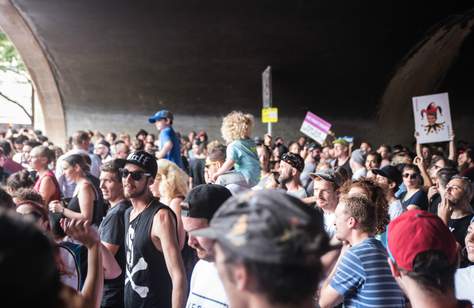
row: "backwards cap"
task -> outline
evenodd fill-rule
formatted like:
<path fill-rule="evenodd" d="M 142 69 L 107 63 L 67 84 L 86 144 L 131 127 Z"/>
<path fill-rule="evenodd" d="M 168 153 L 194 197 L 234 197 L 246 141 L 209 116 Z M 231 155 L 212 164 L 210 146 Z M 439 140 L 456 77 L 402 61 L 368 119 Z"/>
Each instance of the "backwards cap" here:
<path fill-rule="evenodd" d="M 231 192 L 225 186 L 214 184 L 203 184 L 197 186 L 190 191 L 185 200 L 187 207 L 183 207 L 181 212 L 184 217 L 211 219 L 215 213 L 224 202 L 232 196 Z"/>
<path fill-rule="evenodd" d="M 438 216 L 422 210 L 409 210 L 398 217 L 389 224 L 388 229 L 388 250 L 391 257 L 399 267 L 408 271 L 413 271 L 414 260 L 418 254 L 431 250 L 439 251 L 445 254 L 449 263 L 454 264 L 457 260 L 457 251 L 456 240 L 448 228 Z"/>

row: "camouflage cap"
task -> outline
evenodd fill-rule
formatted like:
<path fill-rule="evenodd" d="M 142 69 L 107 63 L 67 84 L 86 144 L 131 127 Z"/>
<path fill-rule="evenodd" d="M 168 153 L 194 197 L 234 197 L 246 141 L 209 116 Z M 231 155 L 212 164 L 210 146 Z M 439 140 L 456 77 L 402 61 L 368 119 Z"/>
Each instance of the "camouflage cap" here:
<path fill-rule="evenodd" d="M 245 193 L 232 197 L 221 206 L 210 222 L 210 227 L 190 232 L 194 235 L 215 239 L 220 245 L 224 246 L 245 259 L 266 263 L 296 265 L 305 265 L 319 262 L 319 258 L 330 249 L 327 235 L 324 229 L 323 217 L 321 213 L 303 203 L 298 199 L 287 194 L 272 190 L 263 190 Z"/>

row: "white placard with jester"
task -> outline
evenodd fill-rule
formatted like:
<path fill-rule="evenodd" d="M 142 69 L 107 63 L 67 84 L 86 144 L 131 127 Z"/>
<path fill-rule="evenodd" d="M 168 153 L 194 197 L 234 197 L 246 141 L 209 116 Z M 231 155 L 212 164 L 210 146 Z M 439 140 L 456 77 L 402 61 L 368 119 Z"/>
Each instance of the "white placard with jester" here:
<path fill-rule="evenodd" d="M 452 126 L 449 101 L 448 93 L 441 93 L 432 95 L 412 97 L 415 123 L 415 133 L 419 144 L 449 141 L 449 137 Z"/>

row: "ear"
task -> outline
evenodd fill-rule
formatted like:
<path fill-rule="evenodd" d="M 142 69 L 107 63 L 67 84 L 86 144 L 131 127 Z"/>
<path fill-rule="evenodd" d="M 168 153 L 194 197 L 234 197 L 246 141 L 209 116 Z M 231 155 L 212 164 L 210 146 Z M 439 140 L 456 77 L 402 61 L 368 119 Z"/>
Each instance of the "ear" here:
<path fill-rule="evenodd" d="M 241 291 L 250 289 L 250 279 L 249 274 L 244 265 L 242 264 L 236 264 L 233 269 L 233 277 L 236 288 Z"/>
<path fill-rule="evenodd" d="M 357 220 L 353 217 L 349 217 L 349 219 L 347 221 L 348 225 L 351 229 L 355 229 L 357 225 Z"/>
<path fill-rule="evenodd" d="M 396 187 L 396 183 L 394 182 L 390 182 L 388 186 L 390 190 L 391 189 L 392 189 Z"/>
<path fill-rule="evenodd" d="M 292 172 L 291 173 L 294 178 L 297 174 L 297 172 L 296 168 L 292 168 Z"/>
<path fill-rule="evenodd" d="M 40 160 L 41 158 L 41 163 L 44 164 L 48 164 L 48 159 L 45 157 L 41 157 Z"/>
<path fill-rule="evenodd" d="M 399 271 L 397 266 L 393 262 L 391 258 L 387 258 L 390 268 L 391 272 L 393 277 L 397 278 L 401 276 L 400 271 Z"/>

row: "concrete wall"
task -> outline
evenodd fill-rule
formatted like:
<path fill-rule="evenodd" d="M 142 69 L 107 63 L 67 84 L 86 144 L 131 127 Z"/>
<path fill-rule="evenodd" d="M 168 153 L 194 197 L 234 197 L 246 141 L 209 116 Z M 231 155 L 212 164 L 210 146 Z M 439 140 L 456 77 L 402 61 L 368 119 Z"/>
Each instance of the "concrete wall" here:
<path fill-rule="evenodd" d="M 261 1 L 225 2 L 214 0 L 179 3 L 156 0 L 134 2 L 122 0 L 88 0 L 74 1 L 52 0 L 0 0 L 16 6 L 43 50 L 58 89 L 66 124 L 64 132 L 69 135 L 77 129 L 98 129 L 104 131 L 135 131 L 141 127 L 147 127 L 146 117 L 165 106 L 177 114 L 176 126 L 180 130 L 205 128 L 213 135 L 219 135 L 220 118 L 232 110 L 237 109 L 259 115 L 261 102 L 261 72 L 270 64 L 273 70 L 274 105 L 279 107 L 281 121 L 276 127 L 275 135 L 287 135 L 289 139 L 297 132 L 306 111 L 310 110 L 335 123 L 335 133 L 343 135 L 363 135 L 378 141 L 381 130 L 375 126 L 378 106 L 386 87 L 400 62 L 418 42 L 424 38 L 431 27 L 452 14 L 463 13 L 473 5 L 468 1 L 425 5 L 414 2 L 409 9 L 400 1 L 334 3 L 313 1 Z M 452 115 L 457 119 L 465 115 L 469 120 L 474 114 L 469 103 L 474 97 L 467 79 L 474 68 L 470 55 L 474 49 L 471 40 L 466 50 L 460 49 L 460 61 L 464 64 L 454 72 L 430 76 L 439 81 L 429 89 L 411 89 L 409 96 L 444 91 L 452 92 L 456 105 Z M 395 101 L 402 108 L 386 114 L 396 122 L 381 131 L 391 136 L 386 142 L 411 141 L 412 132 L 405 111 L 411 102 L 405 98 Z M 465 135 L 474 140 L 472 131 L 460 129 L 459 136 Z M 46 115 L 61 116 L 49 108 L 43 108 Z M 398 128 L 399 117 L 407 121 Z M 263 132 L 264 128 L 257 125 L 256 132 Z M 48 134 L 61 131 L 53 128 Z M 465 127 L 456 122 L 455 127 Z"/>

